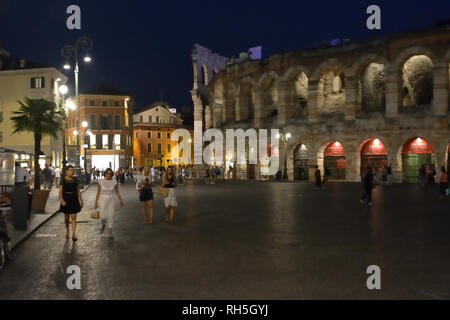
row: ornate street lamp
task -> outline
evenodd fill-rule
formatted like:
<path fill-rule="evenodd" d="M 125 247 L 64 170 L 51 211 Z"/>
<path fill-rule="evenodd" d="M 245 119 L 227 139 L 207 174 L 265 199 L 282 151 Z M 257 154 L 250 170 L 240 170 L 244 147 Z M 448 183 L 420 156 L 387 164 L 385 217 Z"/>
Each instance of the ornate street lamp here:
<path fill-rule="evenodd" d="M 288 180 L 287 167 L 287 145 L 288 141 L 291 137 L 291 134 L 289 133 L 284 134 L 282 133 L 278 133 L 276 137 L 277 139 L 281 139 L 284 144 L 284 161 L 283 176 L 282 180 Z"/>
<path fill-rule="evenodd" d="M 80 107 L 79 98 L 78 79 L 79 71 L 78 58 L 79 50 L 82 49 L 85 53 L 84 61 L 88 63 L 92 61 L 92 58 L 88 54 L 93 46 L 93 41 L 89 38 L 85 37 L 81 37 L 76 41 L 75 45 L 66 45 L 62 48 L 61 53 L 66 60 L 64 67 L 64 69 L 69 70 L 71 69 L 69 62 L 70 59 L 74 59 L 75 69 L 74 67 L 75 81 L 75 93 L 76 99 L 75 104 L 77 108 L 76 127 L 77 132 L 81 131 L 80 130 Z M 75 166 L 75 175 L 79 177 L 80 173 L 80 139 L 78 134 L 76 139 L 77 143 L 77 148 Z"/>
<path fill-rule="evenodd" d="M 62 110 L 64 110 L 64 117 L 63 122 L 64 120 L 63 133 L 63 153 L 62 158 L 63 156 L 62 165 L 63 165 L 62 169 L 62 173 L 64 176 L 66 169 L 67 163 L 66 156 L 67 158 L 66 151 L 66 132 L 65 134 L 66 129 L 66 125 L 67 111 L 65 103 L 65 96 L 68 92 L 68 87 L 65 85 L 61 85 L 58 89 L 63 98 L 62 101 Z"/>

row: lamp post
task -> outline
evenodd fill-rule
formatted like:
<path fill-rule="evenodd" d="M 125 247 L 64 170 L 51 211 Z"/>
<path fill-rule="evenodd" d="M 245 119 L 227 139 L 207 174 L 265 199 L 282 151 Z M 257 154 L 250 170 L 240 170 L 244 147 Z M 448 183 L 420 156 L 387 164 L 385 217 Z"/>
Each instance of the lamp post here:
<path fill-rule="evenodd" d="M 77 39 L 75 45 L 65 45 L 61 51 L 61 55 L 67 60 L 63 68 L 69 71 L 71 67 L 68 60 L 73 58 L 75 66 L 74 70 L 75 80 L 75 103 L 77 107 L 76 128 L 77 132 L 81 131 L 80 130 L 80 106 L 79 99 L 78 78 L 79 72 L 78 55 L 80 48 L 84 50 L 85 54 L 84 61 L 88 63 L 92 61 L 91 57 L 88 54 L 91 49 L 93 45 L 93 41 L 86 37 L 82 37 Z M 75 165 L 75 176 L 79 177 L 80 173 L 80 139 L 78 134 L 77 136 L 77 149 Z"/>
<path fill-rule="evenodd" d="M 58 89 L 59 92 L 62 96 L 62 110 L 64 110 L 64 117 L 63 122 L 64 120 L 63 133 L 63 151 L 62 158 L 63 156 L 62 163 L 63 167 L 62 168 L 62 173 L 64 176 L 66 168 L 67 164 L 66 155 L 66 137 L 65 130 L 67 129 L 66 126 L 67 111 L 65 103 L 65 96 L 68 92 L 68 87 L 65 85 L 60 85 Z"/>
<path fill-rule="evenodd" d="M 287 167 L 287 145 L 288 141 L 291 137 L 291 134 L 289 133 L 284 134 L 282 133 L 278 133 L 276 137 L 277 139 L 281 139 L 283 141 L 284 145 L 284 162 L 283 175 L 282 179 L 284 180 L 288 180 Z"/>
<path fill-rule="evenodd" d="M 86 144 L 88 145 L 87 141 L 87 137 L 89 136 L 90 131 L 91 130 L 87 129 L 88 125 L 87 121 L 83 121 L 82 123 L 82 127 L 84 131 L 83 135 L 84 141 L 84 147 L 83 145 L 84 153 L 84 175 L 85 173 L 84 180 L 85 184 L 87 184 L 87 149 Z"/>

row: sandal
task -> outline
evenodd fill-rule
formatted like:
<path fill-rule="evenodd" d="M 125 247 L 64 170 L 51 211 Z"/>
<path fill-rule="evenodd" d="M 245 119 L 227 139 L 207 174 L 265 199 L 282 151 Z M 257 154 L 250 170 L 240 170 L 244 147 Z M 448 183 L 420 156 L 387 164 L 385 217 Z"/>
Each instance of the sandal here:
<path fill-rule="evenodd" d="M 76 237 L 72 237 L 72 241 L 75 242 L 79 239 Z"/>

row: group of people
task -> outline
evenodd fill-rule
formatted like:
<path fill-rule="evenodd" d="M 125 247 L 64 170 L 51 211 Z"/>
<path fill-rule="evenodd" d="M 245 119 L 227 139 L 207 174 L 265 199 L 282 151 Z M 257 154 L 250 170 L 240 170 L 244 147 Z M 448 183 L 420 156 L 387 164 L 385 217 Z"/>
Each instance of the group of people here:
<path fill-rule="evenodd" d="M 98 180 L 95 208 L 99 210 L 99 214 L 102 221 L 102 226 L 99 232 L 103 235 L 106 229 L 108 230 L 108 238 L 113 239 L 112 233 L 116 209 L 115 197 L 117 197 L 122 208 L 124 204 L 119 188 L 119 182 L 113 178 L 115 174 L 112 169 L 107 168 L 103 174 L 103 179 Z M 66 174 L 61 180 L 59 188 L 60 209 L 65 215 L 66 238 L 70 240 L 70 225 L 72 228 L 72 240 L 77 242 L 76 229 L 77 214 L 83 209 L 83 201 L 78 180 L 74 176 L 74 166 L 68 166 L 66 170 Z M 143 220 L 143 224 L 153 224 L 153 192 L 154 180 L 151 175 L 150 168 L 146 167 L 141 170 L 136 180 L 136 189 L 139 193 L 139 200 L 141 204 Z M 166 222 L 172 222 L 174 218 L 175 208 L 178 206 L 175 189 L 177 186 L 177 181 L 174 168 L 169 166 L 162 178 L 162 187 L 168 190 L 164 197 L 164 201 L 166 217 Z"/>
<path fill-rule="evenodd" d="M 208 184 L 212 184 L 216 183 L 213 181 L 220 179 L 224 180 L 225 168 L 217 166 L 209 166 L 205 168 L 205 183 Z"/>
<path fill-rule="evenodd" d="M 52 189 L 53 186 L 59 186 L 61 175 L 61 170 L 58 166 L 54 167 L 46 163 L 44 167 L 40 172 L 40 180 L 42 185 L 44 189 Z M 19 162 L 16 162 L 15 175 L 15 183 L 23 183 L 27 185 L 32 185 L 35 178 L 35 172 L 34 168 L 25 167 L 25 168 L 21 166 Z"/>

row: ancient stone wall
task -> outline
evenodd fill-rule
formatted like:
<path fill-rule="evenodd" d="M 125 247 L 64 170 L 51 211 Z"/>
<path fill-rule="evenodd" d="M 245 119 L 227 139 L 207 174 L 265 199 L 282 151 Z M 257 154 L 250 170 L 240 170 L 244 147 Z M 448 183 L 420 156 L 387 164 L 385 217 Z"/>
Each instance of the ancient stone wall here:
<path fill-rule="evenodd" d="M 250 61 L 228 65 L 210 79 L 207 87 L 210 99 L 207 104 L 201 104 L 204 111 L 208 105 L 208 118 L 211 126 L 219 128 L 277 128 L 292 135 L 287 148 L 289 178 L 294 179 L 294 151 L 300 143 L 307 148 L 311 165 L 319 165 L 323 170 L 324 150 L 330 142 L 339 141 L 346 150 L 346 180 L 358 180 L 361 169 L 361 149 L 363 144 L 371 139 L 379 139 L 386 147 L 388 164 L 392 166 L 398 181 L 402 181 L 402 147 L 410 138 L 421 137 L 427 140 L 435 150 L 436 167 L 446 162 L 450 135 L 449 126 L 450 30 L 435 28 L 423 31 L 407 33 L 367 43 L 351 43 L 335 47 L 311 49 L 271 56 L 263 61 Z"/>

